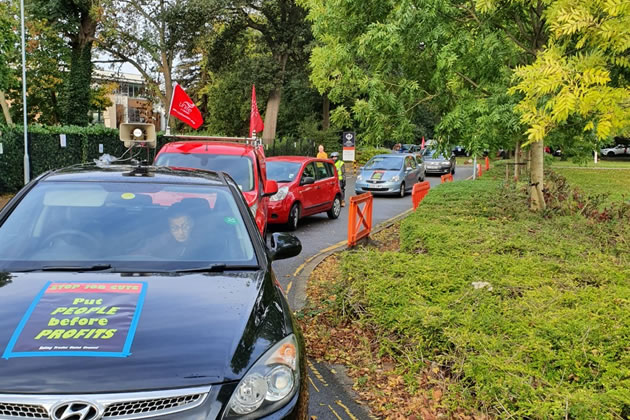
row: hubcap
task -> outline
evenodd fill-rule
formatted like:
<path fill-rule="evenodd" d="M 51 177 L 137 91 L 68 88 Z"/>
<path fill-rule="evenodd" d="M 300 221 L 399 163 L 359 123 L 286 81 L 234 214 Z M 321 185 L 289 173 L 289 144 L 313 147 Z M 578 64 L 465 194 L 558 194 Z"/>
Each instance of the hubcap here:
<path fill-rule="evenodd" d="M 298 211 L 297 207 L 294 207 L 292 212 L 291 215 L 292 216 L 291 219 L 292 226 L 296 227 L 298 223 Z"/>
<path fill-rule="evenodd" d="M 335 215 L 339 215 L 341 207 L 340 199 L 336 198 L 333 205 L 334 208 L 333 209 Z"/>

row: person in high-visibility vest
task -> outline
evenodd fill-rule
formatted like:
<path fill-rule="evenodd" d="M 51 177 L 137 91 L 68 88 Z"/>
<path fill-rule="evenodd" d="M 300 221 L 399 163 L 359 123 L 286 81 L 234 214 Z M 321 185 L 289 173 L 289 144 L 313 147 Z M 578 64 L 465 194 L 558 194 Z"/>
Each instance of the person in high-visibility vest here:
<path fill-rule="evenodd" d="M 345 171 L 344 162 L 339 159 L 339 152 L 333 152 L 330 156 L 334 163 L 337 169 L 340 188 L 342 196 L 342 200 L 341 205 L 343 208 L 345 205 L 345 187 L 346 183 L 345 176 Z"/>

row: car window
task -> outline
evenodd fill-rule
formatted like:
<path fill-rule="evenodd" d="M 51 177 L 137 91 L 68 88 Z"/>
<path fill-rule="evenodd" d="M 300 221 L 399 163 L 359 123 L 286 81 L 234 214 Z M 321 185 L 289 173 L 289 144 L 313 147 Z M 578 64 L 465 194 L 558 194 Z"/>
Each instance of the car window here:
<path fill-rule="evenodd" d="M 368 161 L 364 168 L 370 170 L 399 170 L 402 168 L 403 160 L 401 157 L 395 156 L 376 156 Z"/>
<path fill-rule="evenodd" d="M 310 177 L 315 178 L 315 169 L 313 163 L 309 163 L 304 169 L 302 177 L 303 180 L 306 177 Z"/>
<path fill-rule="evenodd" d="M 329 177 L 333 177 L 335 174 L 335 169 L 334 165 L 329 163 L 325 163 L 328 174 Z"/>
<path fill-rule="evenodd" d="M 209 186 L 147 183 L 41 182 L 28 193 L 0 227 L 0 271 L 19 271 L 23 269 L 36 269 L 46 266 L 70 266 L 100 264 L 110 264 L 114 270 L 125 271 L 160 268 L 167 270 L 217 263 L 253 265 L 257 264 L 252 242 L 231 190 L 225 186 Z"/>
<path fill-rule="evenodd" d="M 328 178 L 333 175 L 329 175 L 328 171 L 324 162 L 314 162 L 315 164 L 315 168 L 318 181 L 319 180 Z"/>
<path fill-rule="evenodd" d="M 199 154 L 189 153 L 162 153 L 156 160 L 156 165 L 180 168 L 188 168 L 227 172 L 237 183 L 242 191 L 252 191 L 255 187 L 255 179 L 254 174 L 253 161 L 248 156 L 233 155 Z"/>
<path fill-rule="evenodd" d="M 268 179 L 274 180 L 278 182 L 290 182 L 294 180 L 297 176 L 299 172 L 301 165 L 302 164 L 294 162 L 278 161 L 267 161 L 266 163 L 267 175 Z"/>

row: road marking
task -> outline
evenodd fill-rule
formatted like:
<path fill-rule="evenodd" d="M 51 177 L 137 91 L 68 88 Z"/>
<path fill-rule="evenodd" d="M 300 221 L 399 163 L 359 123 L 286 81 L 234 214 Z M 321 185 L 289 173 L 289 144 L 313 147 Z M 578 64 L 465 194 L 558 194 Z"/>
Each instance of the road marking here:
<path fill-rule="evenodd" d="M 343 420 L 335 411 L 329 404 L 328 407 L 339 420 Z"/>
<path fill-rule="evenodd" d="M 290 281 L 287 286 L 285 295 L 289 296 L 288 295 L 292 287 L 292 281 Z"/>
<path fill-rule="evenodd" d="M 328 386 L 328 384 L 320 373 L 310 361 L 308 361 L 309 368 L 311 369 L 317 379 L 325 385 L 323 386 Z"/>
<path fill-rule="evenodd" d="M 311 384 L 315 389 L 318 392 L 320 392 L 318 388 L 313 381 L 310 376 L 308 378 Z"/>
<path fill-rule="evenodd" d="M 296 270 L 293 275 L 295 277 L 303 270 L 306 265 L 314 259 L 322 254 L 339 247 L 345 245 L 347 242 L 347 240 L 343 240 L 326 248 L 319 251 L 314 255 L 305 260 L 305 262 L 299 266 Z"/>
<path fill-rule="evenodd" d="M 351 419 L 352 420 L 358 420 L 358 418 L 354 416 L 348 408 L 348 407 L 344 405 L 341 401 L 342 400 L 338 400 L 337 399 L 336 404 L 342 407 L 346 413 Z"/>

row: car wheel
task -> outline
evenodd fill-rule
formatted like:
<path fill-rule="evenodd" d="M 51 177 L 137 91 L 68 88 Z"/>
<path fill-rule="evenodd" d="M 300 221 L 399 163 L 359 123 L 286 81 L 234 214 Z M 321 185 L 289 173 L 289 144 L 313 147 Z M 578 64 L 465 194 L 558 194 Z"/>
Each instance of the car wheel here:
<path fill-rule="evenodd" d="M 423 182 L 426 178 L 426 171 L 423 171 L 420 178 L 419 179 L 420 182 Z"/>
<path fill-rule="evenodd" d="M 615 153 L 611 151 L 607 153 L 607 156 L 610 157 L 614 157 L 615 155 Z"/>
<path fill-rule="evenodd" d="M 327 211 L 327 214 L 330 219 L 336 219 L 339 217 L 341 210 L 341 200 L 339 196 L 337 195 L 334 200 L 331 209 Z"/>
<path fill-rule="evenodd" d="M 403 182 L 402 182 L 400 187 L 399 196 L 401 198 L 405 197 L 406 193 L 405 187 L 405 183 Z"/>
<path fill-rule="evenodd" d="M 452 167 L 451 171 L 450 172 L 453 176 L 455 173 L 455 167 Z"/>
<path fill-rule="evenodd" d="M 300 211 L 299 205 L 296 203 L 294 203 L 291 208 L 289 213 L 288 222 L 288 229 L 291 231 L 295 231 L 297 228 L 299 223 Z"/>

